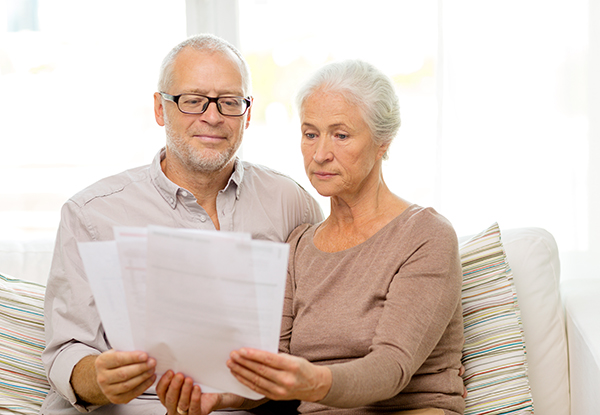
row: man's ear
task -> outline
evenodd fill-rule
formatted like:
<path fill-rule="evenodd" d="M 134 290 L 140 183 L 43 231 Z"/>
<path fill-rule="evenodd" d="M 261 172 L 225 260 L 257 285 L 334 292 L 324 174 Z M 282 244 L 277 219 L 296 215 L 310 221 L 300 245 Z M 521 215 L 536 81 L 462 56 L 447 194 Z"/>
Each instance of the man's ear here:
<path fill-rule="evenodd" d="M 247 116 L 245 126 L 246 130 L 247 129 L 250 123 L 252 107 L 252 105 L 248 108 L 247 112 Z M 253 100 L 252 96 L 250 99 L 253 101 Z"/>
<path fill-rule="evenodd" d="M 154 108 L 155 118 L 158 125 L 163 126 L 165 125 L 164 120 L 164 109 L 162 96 L 157 92 L 155 92 L 154 95 Z"/>

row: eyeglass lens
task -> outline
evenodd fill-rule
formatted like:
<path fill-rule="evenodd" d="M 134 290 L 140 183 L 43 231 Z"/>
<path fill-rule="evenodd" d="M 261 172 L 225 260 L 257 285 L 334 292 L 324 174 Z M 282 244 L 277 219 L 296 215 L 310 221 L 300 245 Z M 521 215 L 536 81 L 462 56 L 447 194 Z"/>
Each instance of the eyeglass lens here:
<path fill-rule="evenodd" d="M 215 100 L 201 95 L 184 94 L 180 96 L 178 104 L 181 111 L 194 114 L 199 114 L 206 111 L 211 101 Z M 217 106 L 220 113 L 226 115 L 242 115 L 246 111 L 247 105 L 247 101 L 241 97 L 217 97 L 216 102 Z"/>

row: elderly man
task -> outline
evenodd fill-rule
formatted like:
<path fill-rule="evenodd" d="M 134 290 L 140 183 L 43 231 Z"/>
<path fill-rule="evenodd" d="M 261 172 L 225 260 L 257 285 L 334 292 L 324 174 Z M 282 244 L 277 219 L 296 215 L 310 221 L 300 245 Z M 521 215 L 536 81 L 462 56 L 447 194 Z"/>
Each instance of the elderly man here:
<path fill-rule="evenodd" d="M 248 232 L 255 238 L 284 242 L 295 227 L 306 222 L 316 223 L 322 219 L 320 208 L 304 189 L 289 178 L 264 167 L 240 161 L 235 155 L 251 117 L 250 76 L 248 66 L 238 51 L 226 41 L 210 35 L 199 35 L 189 39 L 174 48 L 166 57 L 161 68 L 158 92 L 154 96 L 155 117 L 158 124 L 166 128 L 166 145 L 149 165 L 129 170 L 98 182 L 77 194 L 64 204 L 46 296 L 46 349 L 42 357 L 52 387 L 42 408 L 41 414 L 73 414 L 92 411 L 99 414 L 165 414 L 165 409 L 155 395 L 145 391 L 157 380 L 154 371 L 156 361 L 143 352 L 113 351 L 107 340 L 78 253 L 77 242 L 113 240 L 113 226 L 145 226 L 150 224 L 177 227 Z"/>

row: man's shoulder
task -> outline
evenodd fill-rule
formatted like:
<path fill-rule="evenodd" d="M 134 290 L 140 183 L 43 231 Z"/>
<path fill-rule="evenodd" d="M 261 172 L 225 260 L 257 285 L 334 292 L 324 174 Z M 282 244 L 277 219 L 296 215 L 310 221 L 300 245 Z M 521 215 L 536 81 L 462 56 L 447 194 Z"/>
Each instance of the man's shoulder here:
<path fill-rule="evenodd" d="M 150 181 L 150 165 L 146 165 L 126 170 L 116 174 L 102 178 L 89 186 L 80 191 L 70 198 L 69 201 L 81 207 L 98 198 L 110 197 L 117 194 L 121 194 L 124 190 L 133 185 L 138 185 Z"/>

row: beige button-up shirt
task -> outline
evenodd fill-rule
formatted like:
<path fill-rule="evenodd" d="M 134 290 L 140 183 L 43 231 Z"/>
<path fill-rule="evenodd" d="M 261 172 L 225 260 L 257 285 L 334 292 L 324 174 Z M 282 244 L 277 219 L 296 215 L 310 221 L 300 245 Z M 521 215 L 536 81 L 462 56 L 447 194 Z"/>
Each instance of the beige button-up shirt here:
<path fill-rule="evenodd" d="M 110 349 L 82 266 L 77 247 L 77 242 L 113 240 L 113 226 L 138 226 L 157 225 L 173 227 L 215 230 L 212 220 L 190 192 L 171 182 L 161 170 L 160 163 L 165 153 L 163 148 L 150 165 L 132 169 L 101 180 L 72 197 L 63 205 L 52 265 L 47 286 L 45 309 L 46 348 L 42 357 L 52 389 L 44 402 L 41 414 L 75 414 L 92 410 L 98 414 L 165 414 L 165 409 L 154 394 L 143 395 L 126 405 L 110 405 L 99 407 L 85 407 L 78 404 L 70 383 L 70 376 L 74 366 L 85 356 L 97 354 Z M 264 167 L 238 160 L 227 186 L 217 195 L 217 209 L 221 230 L 251 233 L 252 238 L 284 242 L 295 227 L 303 223 L 315 223 L 322 220 L 322 213 L 316 201 L 291 178 Z"/>

